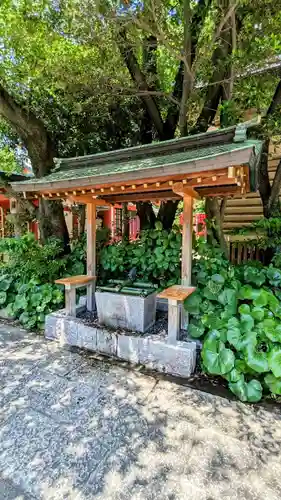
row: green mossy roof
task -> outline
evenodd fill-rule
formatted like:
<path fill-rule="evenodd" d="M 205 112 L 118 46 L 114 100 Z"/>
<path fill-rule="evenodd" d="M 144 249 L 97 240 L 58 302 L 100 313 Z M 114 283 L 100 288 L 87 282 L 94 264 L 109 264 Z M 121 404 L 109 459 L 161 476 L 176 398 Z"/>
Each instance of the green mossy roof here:
<path fill-rule="evenodd" d="M 40 184 L 53 183 L 70 180 L 76 180 L 88 178 L 93 178 L 93 183 L 95 177 L 116 175 L 139 171 L 143 171 L 143 177 L 149 177 L 149 170 L 170 165 L 174 165 L 207 159 L 211 159 L 227 153 L 234 153 L 249 148 L 254 148 L 256 155 L 260 153 L 261 141 L 251 140 L 246 140 L 242 142 L 235 143 L 235 142 L 203 148 L 196 148 L 186 151 L 158 156 L 143 158 L 138 158 L 127 161 L 112 161 L 108 163 L 104 163 L 100 165 L 96 164 L 92 167 L 90 160 L 88 166 L 72 167 L 69 164 L 69 169 L 57 170 L 47 176 L 37 179 L 33 179 L 20 183 L 21 185 L 36 184 L 40 190 Z"/>

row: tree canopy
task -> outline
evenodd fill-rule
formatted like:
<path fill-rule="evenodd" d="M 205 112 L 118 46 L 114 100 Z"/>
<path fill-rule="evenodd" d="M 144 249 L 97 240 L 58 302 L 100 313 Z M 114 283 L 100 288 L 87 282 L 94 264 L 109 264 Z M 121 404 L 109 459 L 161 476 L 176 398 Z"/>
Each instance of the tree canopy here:
<path fill-rule="evenodd" d="M 216 122 L 226 125 L 245 119 L 245 111 L 254 108 L 256 114 L 268 109 L 267 119 L 263 121 L 263 134 L 268 136 L 279 128 L 280 84 L 281 45 L 280 32 L 281 10 L 276 0 L 182 0 L 176 3 L 168 0 L 123 1 L 61 0 L 2 0 L 0 8 L 0 114 L 26 147 L 36 176 L 46 175 L 52 168 L 54 156 L 72 156 L 102 151 L 205 131 Z M 66 231 L 60 206 L 56 205 L 56 217 L 50 230 L 60 235 Z M 176 212 L 176 203 L 167 203 L 159 214 L 171 222 Z M 42 201 L 42 217 L 47 216 L 54 203 Z M 145 213 L 146 220 L 150 206 L 138 206 L 139 214 Z M 270 193 L 268 189 L 262 200 L 268 205 Z"/>

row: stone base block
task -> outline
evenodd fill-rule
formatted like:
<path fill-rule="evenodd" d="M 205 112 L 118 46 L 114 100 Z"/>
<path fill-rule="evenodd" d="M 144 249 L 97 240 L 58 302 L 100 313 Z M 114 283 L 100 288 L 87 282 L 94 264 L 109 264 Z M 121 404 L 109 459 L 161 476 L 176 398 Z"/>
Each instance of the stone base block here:
<path fill-rule="evenodd" d="M 152 369 L 162 372 L 181 377 L 188 377 L 193 373 L 196 363 L 196 342 L 177 342 L 174 344 L 169 344 L 166 339 L 164 341 L 158 340 L 154 340 L 152 336 L 146 336 L 123 335 L 112 332 L 101 326 L 93 327 L 86 325 L 78 318 L 71 318 L 60 311 L 46 316 L 45 335 L 47 339 L 59 341 L 62 345 L 66 344 L 83 348 L 111 356 L 116 356 L 121 359 L 137 364 L 140 363 Z"/>

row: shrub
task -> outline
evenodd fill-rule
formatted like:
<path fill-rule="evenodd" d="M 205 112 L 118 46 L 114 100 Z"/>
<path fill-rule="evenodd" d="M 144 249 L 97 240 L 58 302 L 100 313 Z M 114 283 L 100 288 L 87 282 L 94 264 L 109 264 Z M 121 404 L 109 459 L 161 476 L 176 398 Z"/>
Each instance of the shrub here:
<path fill-rule="evenodd" d="M 279 301 L 281 297 L 281 272 L 272 265 L 267 268 L 248 265 L 235 267 L 230 264 L 222 257 L 218 251 L 213 252 L 207 247 L 203 254 L 197 256 L 194 268 L 194 277 L 197 287 L 196 292 L 189 297 L 185 303 L 185 308 L 190 312 L 191 318 L 189 332 L 195 338 L 200 338 L 204 341 L 201 356 L 203 369 L 210 374 L 220 376 L 226 379 L 230 390 L 242 401 L 256 402 L 260 400 L 264 389 L 268 390 L 275 395 L 281 395 L 281 306 Z"/>
<path fill-rule="evenodd" d="M 86 270 L 86 235 L 72 244 L 72 252 L 68 255 L 64 255 L 61 243 L 52 237 L 43 247 L 35 238 L 33 234 L 29 233 L 19 238 L 7 238 L 0 240 L 0 252 L 6 255 L 8 261 L 3 263 L 0 269 L 0 308 L 6 308 L 7 314 L 18 319 L 27 328 L 43 328 L 46 314 L 63 306 L 64 300 L 64 288 L 53 283 L 56 279 L 67 276 L 84 274 Z M 108 239 L 108 229 L 99 229 L 97 233 L 97 252 L 103 247 Z"/>
<path fill-rule="evenodd" d="M 158 284 L 161 287 L 169 286 L 178 282 L 180 278 L 180 263 L 181 241 L 181 234 L 178 226 L 174 226 L 170 232 L 163 230 L 161 222 L 157 222 L 155 229 L 143 231 L 139 239 L 132 242 L 119 242 L 107 246 L 102 250 L 100 259 L 102 276 L 105 281 L 110 277 L 124 278 L 131 268 L 135 267 L 139 278 L 145 281 L 151 281 Z"/>

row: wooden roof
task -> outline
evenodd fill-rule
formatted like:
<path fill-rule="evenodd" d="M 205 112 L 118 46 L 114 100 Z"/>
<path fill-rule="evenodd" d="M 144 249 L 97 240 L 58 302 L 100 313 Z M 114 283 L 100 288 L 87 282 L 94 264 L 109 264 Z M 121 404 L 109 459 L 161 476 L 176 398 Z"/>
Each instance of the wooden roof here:
<path fill-rule="evenodd" d="M 71 198 L 75 201 L 88 203 L 96 199 L 103 199 L 105 204 L 125 201 L 175 199 L 180 198 L 184 193 L 196 197 L 210 195 L 219 196 L 227 194 L 244 193 L 254 189 L 255 179 L 255 167 L 259 159 L 262 142 L 255 140 L 247 140 L 245 132 L 241 127 L 224 129 L 159 143 L 75 158 L 58 159 L 56 169 L 50 174 L 41 178 L 23 182 L 19 181 L 13 183 L 13 188 L 30 196 L 34 195 L 53 198 Z"/>

